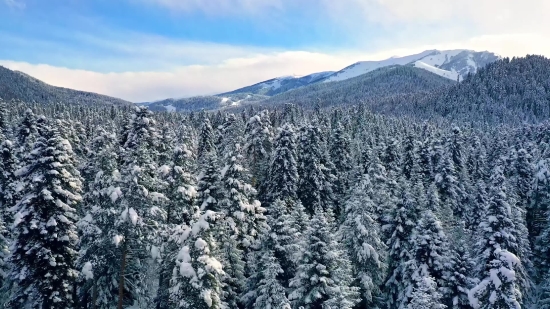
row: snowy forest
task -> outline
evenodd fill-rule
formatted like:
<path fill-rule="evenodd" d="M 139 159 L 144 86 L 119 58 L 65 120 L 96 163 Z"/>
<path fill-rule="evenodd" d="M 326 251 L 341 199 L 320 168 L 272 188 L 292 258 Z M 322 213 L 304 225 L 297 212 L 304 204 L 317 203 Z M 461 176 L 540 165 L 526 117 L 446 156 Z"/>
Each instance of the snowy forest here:
<path fill-rule="evenodd" d="M 405 106 L 397 114 L 379 113 L 368 103 L 313 107 L 287 103 L 264 109 L 251 106 L 235 110 L 181 113 L 151 112 L 146 107 L 0 101 L 0 308 L 172 309 L 189 308 L 304 309 L 550 309 L 550 124 L 539 120 L 547 119 L 549 85 L 536 85 L 537 81 L 548 82 L 548 72 L 540 71 L 535 79 L 513 68 L 534 62 L 550 63 L 546 58 L 538 57 L 509 61 L 501 60 L 450 89 L 446 106 L 425 107 L 416 115 L 404 116 Z M 465 108 L 466 97 L 479 97 L 474 89 L 484 89 L 488 99 L 472 108 Z M 533 86 L 541 95 L 521 91 L 522 85 Z M 514 78 L 500 73 L 506 69 L 516 72 Z M 532 103 L 521 98 L 524 94 L 533 97 Z M 494 83 L 485 83 L 488 74 Z M 460 89 L 468 89 L 459 99 Z"/>

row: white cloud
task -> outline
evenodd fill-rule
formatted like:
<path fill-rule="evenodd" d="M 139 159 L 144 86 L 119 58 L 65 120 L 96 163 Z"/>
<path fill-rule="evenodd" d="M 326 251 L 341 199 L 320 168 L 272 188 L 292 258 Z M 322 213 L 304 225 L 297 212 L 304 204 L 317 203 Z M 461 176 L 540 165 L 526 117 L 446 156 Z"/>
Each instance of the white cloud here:
<path fill-rule="evenodd" d="M 435 45 L 408 46 L 404 48 L 383 50 L 369 54 L 357 52 L 327 54 L 302 51 L 272 52 L 251 56 L 230 58 L 217 64 L 177 66 L 170 70 L 162 71 L 147 71 L 112 73 L 101 73 L 83 70 L 77 70 L 51 66 L 42 64 L 38 65 L 4 60 L 0 64 L 14 70 L 19 70 L 53 85 L 100 93 L 136 102 L 150 101 L 173 97 L 179 97 L 219 93 L 232 90 L 278 76 L 295 74 L 300 75 L 329 70 L 338 70 L 359 60 L 381 60 L 395 55 L 400 56 L 412 54 L 428 49 L 451 49 L 464 48 L 493 51 L 503 56 L 523 56 L 527 54 L 537 54 L 550 55 L 550 42 L 544 36 L 526 33 L 527 34 L 493 35 L 479 36 L 464 40 L 443 42 Z"/>
<path fill-rule="evenodd" d="M 41 64 L 37 65 L 22 62 L 6 61 L 0 61 L 0 64 L 8 68 L 21 71 L 53 85 L 100 93 L 125 99 L 136 102 L 155 100 L 166 98 L 218 93 L 231 90 L 277 76 L 292 74 L 302 75 L 315 72 L 319 70 L 334 70 L 339 69 L 360 58 L 356 56 L 340 56 L 298 51 L 259 55 L 254 57 L 229 59 L 217 65 L 202 65 L 180 66 L 168 71 L 159 72 L 147 71 L 141 72 L 103 73 L 81 70 L 76 70 Z"/>

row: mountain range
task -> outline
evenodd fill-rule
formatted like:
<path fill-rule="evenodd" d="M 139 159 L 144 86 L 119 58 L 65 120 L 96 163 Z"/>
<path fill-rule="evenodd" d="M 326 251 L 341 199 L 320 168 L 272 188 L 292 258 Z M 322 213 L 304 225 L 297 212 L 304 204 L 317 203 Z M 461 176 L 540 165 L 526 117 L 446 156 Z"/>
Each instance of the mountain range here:
<path fill-rule="evenodd" d="M 497 61 L 501 57 L 489 51 L 478 52 L 462 49 L 441 51 L 437 50 L 428 50 L 421 53 L 402 57 L 392 57 L 386 60 L 357 62 L 336 72 L 331 71 L 314 73 L 304 76 L 282 76 L 216 95 L 200 96 L 178 99 L 168 99 L 152 102 L 136 103 L 149 106 L 151 110 L 162 111 L 185 111 L 225 109 L 254 104 L 275 104 L 288 101 L 312 104 L 313 100 L 328 100 L 340 102 L 364 100 L 375 95 L 379 96 L 383 93 L 392 95 L 428 91 L 448 85 L 459 80 L 492 62 Z M 0 97 L 5 100 L 17 99 L 30 102 L 58 102 L 63 101 L 78 104 L 105 104 L 128 105 L 132 103 L 119 99 L 93 93 L 52 86 L 38 80 L 21 72 L 15 71 L 0 67 Z"/>
<path fill-rule="evenodd" d="M 456 50 L 427 50 L 421 53 L 402 57 L 392 57 L 388 59 L 379 61 L 364 61 L 355 63 L 336 72 L 331 71 L 314 73 L 304 76 L 286 76 L 274 78 L 234 90 L 216 95 L 177 99 L 171 99 L 153 102 L 140 103 L 150 106 L 152 110 L 186 111 L 200 109 L 208 110 L 230 108 L 238 106 L 279 101 L 284 98 L 293 97 L 311 90 L 321 90 L 323 86 L 309 88 L 313 85 L 329 84 L 324 90 L 342 87 L 350 89 L 349 84 L 340 82 L 348 82 L 353 79 L 383 68 L 399 66 L 405 66 L 415 68 L 432 73 L 448 81 L 455 81 L 462 80 L 469 74 L 476 73 L 478 69 L 502 58 L 494 53 L 486 51 L 480 52 L 463 49 Z M 415 81 L 411 81 L 410 87 L 414 88 Z M 372 85 L 369 87 L 377 87 L 380 85 Z M 374 81 L 367 77 L 365 80 Z M 439 84 L 446 84 L 442 80 Z M 313 92 L 309 96 L 316 96 Z M 352 84 L 358 82 L 354 80 Z"/>

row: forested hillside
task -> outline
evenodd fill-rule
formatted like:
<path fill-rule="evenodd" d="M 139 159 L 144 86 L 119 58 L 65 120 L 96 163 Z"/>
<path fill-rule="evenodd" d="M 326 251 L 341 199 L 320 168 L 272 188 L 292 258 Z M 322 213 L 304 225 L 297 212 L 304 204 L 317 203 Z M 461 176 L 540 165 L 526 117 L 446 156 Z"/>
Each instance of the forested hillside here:
<path fill-rule="evenodd" d="M 260 109 L 253 106 L 234 112 L 153 113 L 145 107 L 29 103 L 20 101 L 0 102 L 0 204 L 1 303 L 8 308 L 139 308 L 180 309 L 262 308 L 417 309 L 523 308 L 550 309 L 550 126 L 546 121 L 548 74 L 546 58 L 532 57 L 495 62 L 458 85 L 449 85 L 433 74 L 404 66 L 372 72 L 379 88 L 362 88 L 361 76 L 355 85 L 332 95 L 320 88 L 312 98 L 306 93 Z M 388 108 L 388 101 L 410 97 L 419 99 Z M 369 100 L 360 100 L 358 93 L 369 94 Z M 508 116 L 493 118 L 497 111 Z"/>
<path fill-rule="evenodd" d="M 62 102 L 65 104 L 80 104 L 89 105 L 93 104 L 124 105 L 130 105 L 130 102 L 107 96 L 94 93 L 75 90 L 59 87 L 52 86 L 19 71 L 13 71 L 0 66 L 0 98 L 7 100 L 19 100 L 27 102 L 50 103 L 55 103 Z"/>

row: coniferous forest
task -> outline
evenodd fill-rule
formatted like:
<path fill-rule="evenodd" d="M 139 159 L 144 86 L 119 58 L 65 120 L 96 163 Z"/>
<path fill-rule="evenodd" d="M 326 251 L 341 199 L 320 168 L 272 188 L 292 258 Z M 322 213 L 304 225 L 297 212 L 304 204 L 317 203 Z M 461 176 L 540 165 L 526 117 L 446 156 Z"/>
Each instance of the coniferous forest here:
<path fill-rule="evenodd" d="M 550 309 L 550 176 L 549 71 L 532 69 L 549 67 L 547 58 L 533 57 L 500 60 L 444 91 L 413 94 L 429 98 L 406 105 L 406 97 L 399 96 L 400 105 L 378 111 L 396 98 L 316 107 L 288 102 L 268 107 L 182 113 L 152 112 L 143 106 L 0 101 L 0 301 L 3 308 L 172 309 L 188 308 L 199 309 L 241 308 L 252 309 L 444 309 Z"/>

